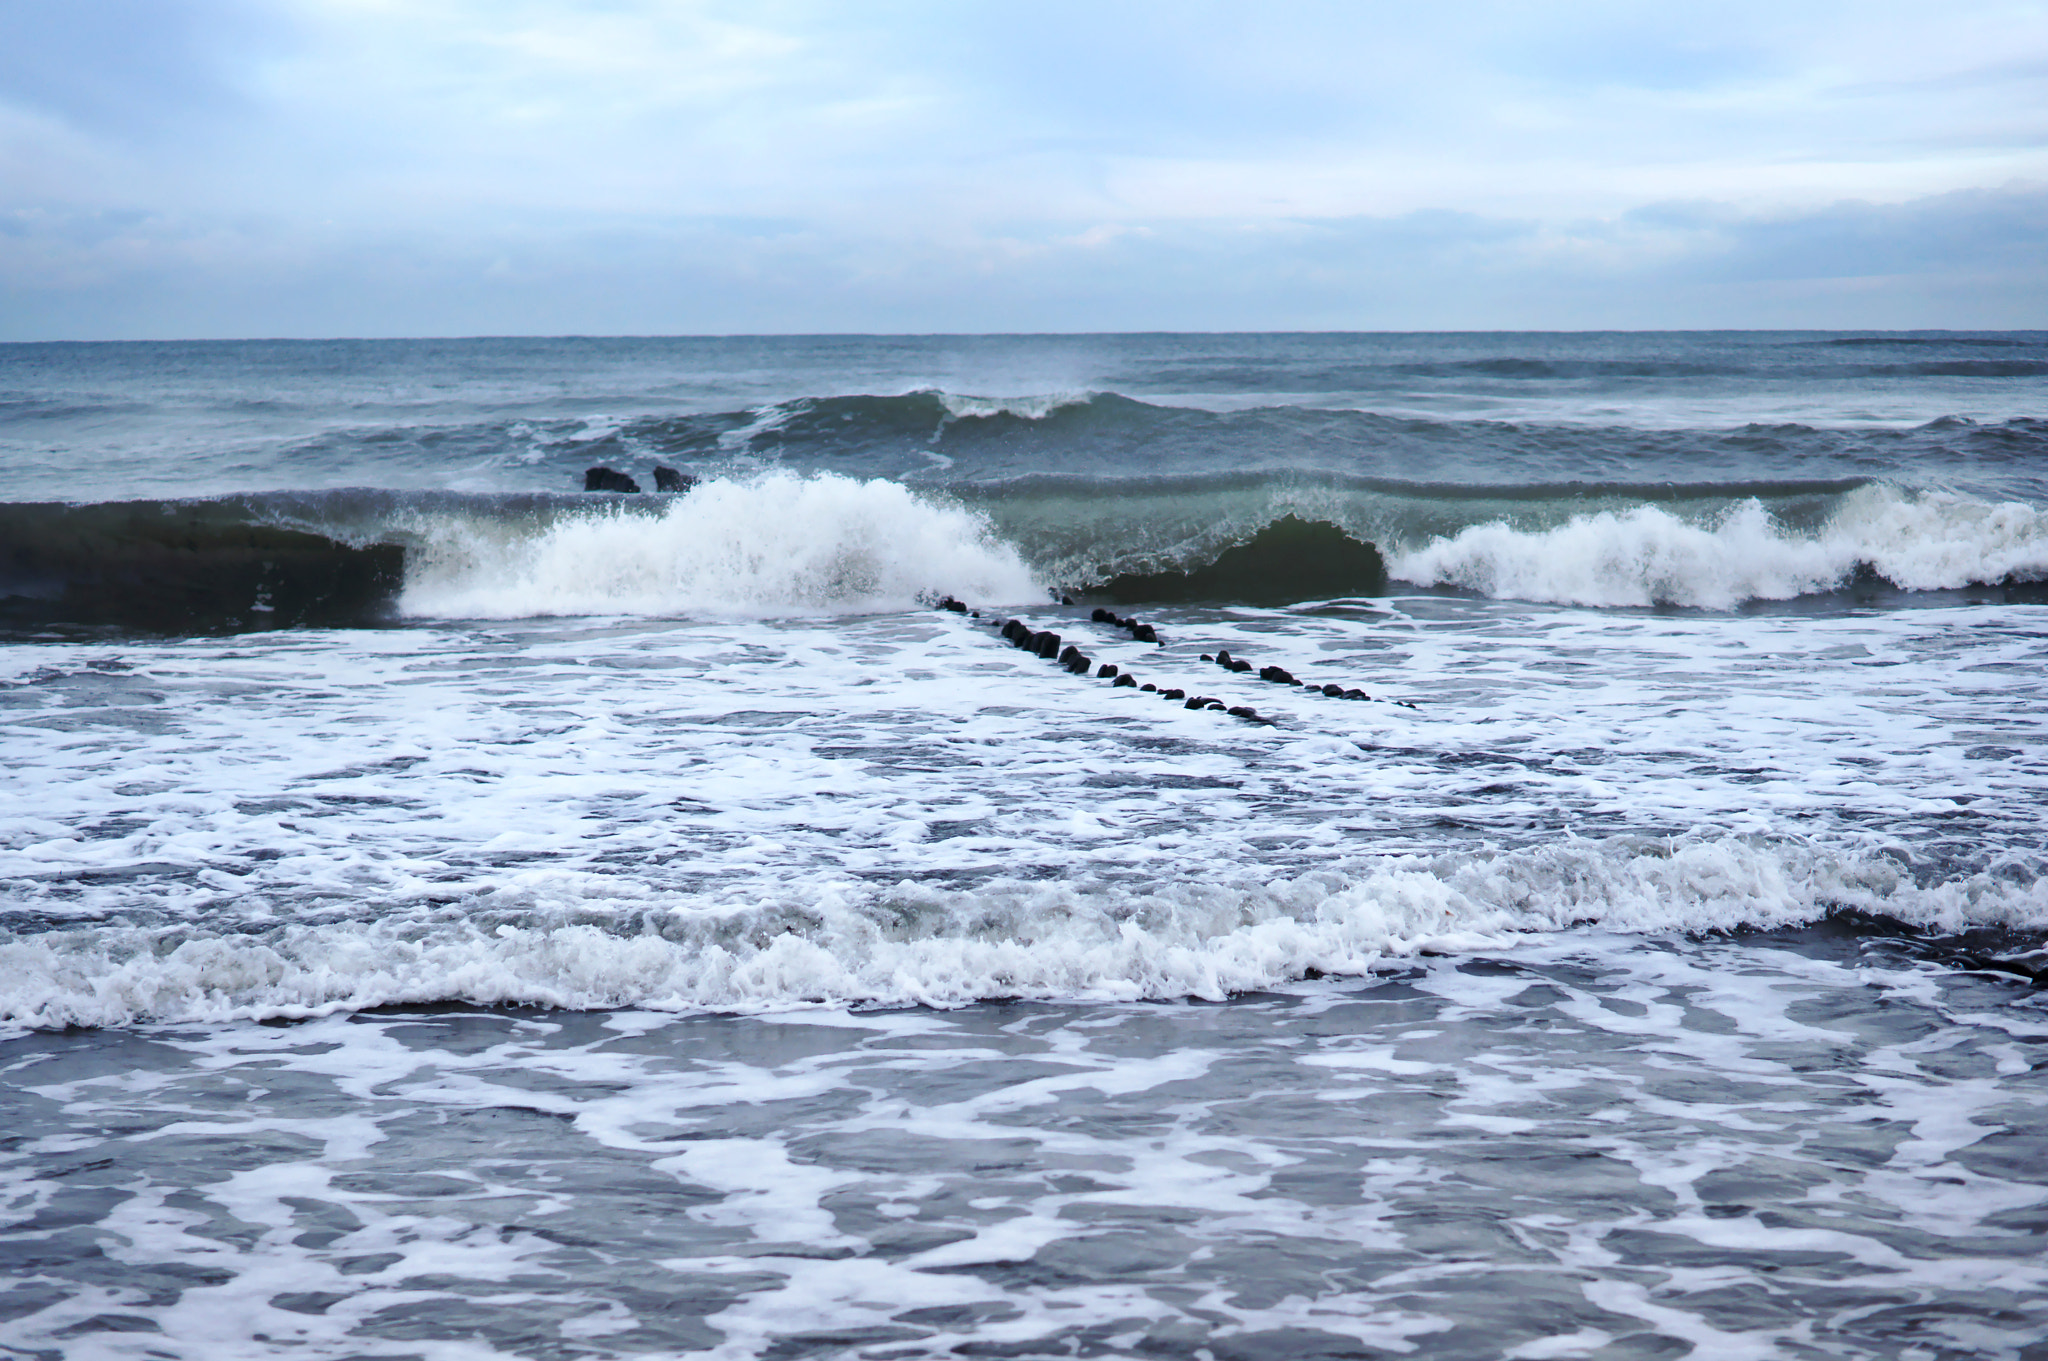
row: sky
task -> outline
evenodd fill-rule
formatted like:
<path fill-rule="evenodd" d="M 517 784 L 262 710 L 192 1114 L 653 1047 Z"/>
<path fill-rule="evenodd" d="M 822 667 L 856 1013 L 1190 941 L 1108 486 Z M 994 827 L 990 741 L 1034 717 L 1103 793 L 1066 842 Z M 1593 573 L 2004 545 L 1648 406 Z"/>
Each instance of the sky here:
<path fill-rule="evenodd" d="M 0 0 L 0 340 L 343 336 L 1033 331 L 2048 327 L 2048 0 L 1627 2 L 1063 0 L 747 0 Z"/>

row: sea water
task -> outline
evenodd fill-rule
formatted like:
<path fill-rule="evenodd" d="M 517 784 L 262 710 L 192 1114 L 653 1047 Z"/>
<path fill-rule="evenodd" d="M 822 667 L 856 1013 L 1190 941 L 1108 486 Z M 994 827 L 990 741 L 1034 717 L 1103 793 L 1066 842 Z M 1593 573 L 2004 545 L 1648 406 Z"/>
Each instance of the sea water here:
<path fill-rule="evenodd" d="M 2048 334 L 1162 336 L 275 342 L 0 347 L 0 1335 L 0 1355 L 31 1357 L 2039 1357 L 2048 1343 L 2048 798 Z M 1379 553 L 1380 579 L 1334 593 L 1309 561 L 1252 581 L 1217 567 L 1282 523 L 1329 526 Z M 697 478 L 686 493 L 583 493 L 590 467 Z M 1009 619 L 1087 655 L 1077 670 L 1007 643 Z M 1180 573 L 1204 589 L 1131 598 Z"/>

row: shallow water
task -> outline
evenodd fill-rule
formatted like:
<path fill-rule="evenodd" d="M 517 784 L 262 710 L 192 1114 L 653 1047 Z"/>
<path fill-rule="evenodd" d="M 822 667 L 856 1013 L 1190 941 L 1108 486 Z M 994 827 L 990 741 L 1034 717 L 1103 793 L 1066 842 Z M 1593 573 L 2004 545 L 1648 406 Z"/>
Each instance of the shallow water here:
<path fill-rule="evenodd" d="M 770 1017 L 391 1008 L 279 1027 L 182 1027 L 42 1035 L 13 1042 L 7 1058 L 8 1336 L 15 1354 L 408 1356 L 992 1356 L 1973 1357 L 2030 1355 L 2048 1328 L 2043 1054 L 2048 1018 L 2022 982 L 1899 959 L 1853 932 L 1805 929 L 1734 940 L 1644 942 L 1592 934 L 1210 1004 L 983 1003 L 958 1011 L 814 1011 Z"/>

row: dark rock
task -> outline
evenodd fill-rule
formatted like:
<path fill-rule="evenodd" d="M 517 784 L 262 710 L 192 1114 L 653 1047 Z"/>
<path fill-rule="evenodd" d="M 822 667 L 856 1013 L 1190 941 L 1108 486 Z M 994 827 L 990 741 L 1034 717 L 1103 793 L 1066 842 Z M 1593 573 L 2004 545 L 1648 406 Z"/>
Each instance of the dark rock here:
<path fill-rule="evenodd" d="M 1260 717 L 1255 710 L 1247 706 L 1230 707 L 1227 711 L 1230 716 L 1251 721 L 1260 721 Z"/>
<path fill-rule="evenodd" d="M 1059 661 L 1068 671 L 1078 675 L 1086 675 L 1092 666 L 1092 660 L 1073 646 L 1069 646 L 1059 655 Z"/>
<path fill-rule="evenodd" d="M 1322 686 L 1320 691 L 1324 696 L 1332 698 L 1339 698 L 1343 697 L 1344 692 L 1342 687 L 1333 683 Z"/>
<path fill-rule="evenodd" d="M 1276 666 L 1267 666 L 1260 669 L 1259 674 L 1261 680 L 1273 683 L 1295 685 L 1299 683 L 1294 676 L 1283 668 Z"/>
<path fill-rule="evenodd" d="M 1353 688 L 1344 690 L 1342 697 L 1347 700 L 1370 700 L 1370 695 L 1359 689 Z"/>
<path fill-rule="evenodd" d="M 1101 607 L 1097 607 L 1092 610 L 1091 621 L 1097 623 L 1108 623 L 1112 624 L 1116 622 L 1115 616 L 1109 611 Z"/>
<path fill-rule="evenodd" d="M 1179 688 L 1171 688 L 1160 692 L 1162 698 L 1173 700 L 1179 700 L 1186 698 L 1186 692 Z"/>
<path fill-rule="evenodd" d="M 1113 664 L 1104 663 L 1097 672 L 1097 678 L 1112 679 L 1119 675 L 1119 667 Z"/>
<path fill-rule="evenodd" d="M 1153 683 L 1147 682 L 1138 687 L 1144 692 L 1150 692 L 1157 693 L 1158 687 Z"/>
<path fill-rule="evenodd" d="M 965 604 L 949 595 L 937 602 L 935 608 L 956 613 L 967 613 L 967 608 Z"/>
<path fill-rule="evenodd" d="M 1051 631 L 1043 631 L 1033 636 L 1032 643 L 1034 652 L 1041 658 L 1050 660 L 1058 657 L 1061 647 L 1061 636 Z"/>
<path fill-rule="evenodd" d="M 696 476 L 682 473 L 674 468 L 657 465 L 653 471 L 656 492 L 677 493 L 686 492 L 696 485 L 699 480 Z"/>
<path fill-rule="evenodd" d="M 1064 606 L 1072 606 L 1074 602 L 1069 596 L 1061 595 L 1058 598 L 1059 603 Z"/>
<path fill-rule="evenodd" d="M 1146 624 L 1135 625 L 1131 632 L 1136 641 L 1158 644 L 1158 638 L 1153 626 Z"/>
<path fill-rule="evenodd" d="M 1228 665 L 1228 669 L 1236 673 L 1242 673 L 1249 672 L 1253 669 L 1251 663 L 1238 659 L 1233 659 Z"/>
<path fill-rule="evenodd" d="M 1112 684 L 1116 687 L 1135 687 L 1137 683 L 1134 677 L 1126 673 L 1117 676 Z M 1147 685 L 1147 689 L 1153 688 Z"/>
<path fill-rule="evenodd" d="M 1005 619 L 1000 626 L 1000 635 L 1006 639 L 1021 645 L 1023 639 L 1029 636 L 1030 630 L 1017 619 Z"/>
<path fill-rule="evenodd" d="M 1200 659 L 1205 662 L 1212 662 L 1216 660 L 1212 654 L 1202 653 Z"/>
<path fill-rule="evenodd" d="M 1213 702 L 1209 697 L 1194 696 L 1186 699 L 1184 706 L 1187 710 L 1196 710 L 1205 708 Z"/>
<path fill-rule="evenodd" d="M 641 487 L 630 476 L 607 467 L 599 466 L 586 469 L 584 491 L 589 492 L 640 493 Z"/>
<path fill-rule="evenodd" d="M 1214 659 L 1216 663 L 1226 668 L 1233 666 L 1233 659 L 1231 653 L 1227 650 L 1219 650 Z"/>

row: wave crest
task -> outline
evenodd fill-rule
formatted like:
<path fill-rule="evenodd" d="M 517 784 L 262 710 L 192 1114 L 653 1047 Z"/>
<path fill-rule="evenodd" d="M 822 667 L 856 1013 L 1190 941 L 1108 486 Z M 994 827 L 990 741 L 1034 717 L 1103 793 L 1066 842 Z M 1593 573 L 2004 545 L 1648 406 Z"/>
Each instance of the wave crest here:
<path fill-rule="evenodd" d="M 1496 597 L 1597 606 L 1675 605 L 1727 610 L 1749 600 L 1781 600 L 1838 589 L 1868 571 L 1906 590 L 1937 590 L 2048 577 L 2048 515 L 2019 502 L 1989 503 L 1943 493 L 1909 493 L 1885 484 L 1853 489 L 1815 532 L 1788 530 L 1755 498 L 1740 502 L 1712 523 L 1692 523 L 1654 504 L 1578 516 L 1561 526 L 1524 531 L 1497 520 L 1389 554 L 1390 575 L 1421 586 L 1450 585 Z"/>
<path fill-rule="evenodd" d="M 890 482 L 825 474 L 809 477 L 777 472 L 752 478 L 709 480 L 650 514 L 636 507 L 597 506 L 544 523 L 482 516 L 441 515 L 414 526 L 420 545 L 408 554 L 400 610 L 414 616 L 497 618 L 587 614 L 608 615 L 851 613 L 910 608 L 923 596 L 950 591 L 997 604 L 1037 598 L 1041 589 L 1018 554 L 995 537 L 985 517 Z"/>

